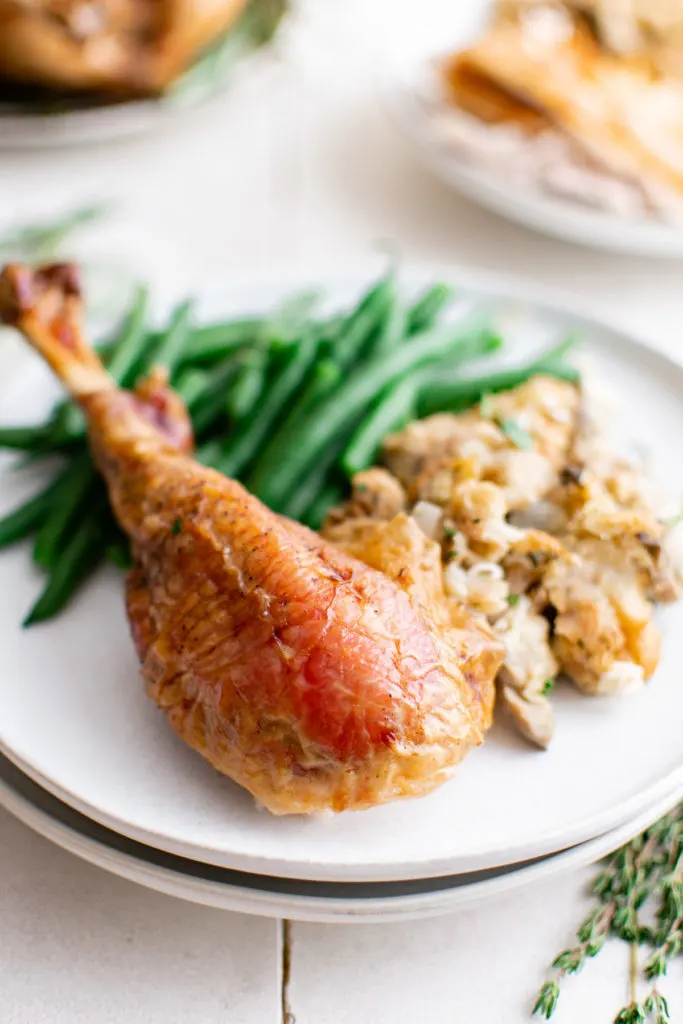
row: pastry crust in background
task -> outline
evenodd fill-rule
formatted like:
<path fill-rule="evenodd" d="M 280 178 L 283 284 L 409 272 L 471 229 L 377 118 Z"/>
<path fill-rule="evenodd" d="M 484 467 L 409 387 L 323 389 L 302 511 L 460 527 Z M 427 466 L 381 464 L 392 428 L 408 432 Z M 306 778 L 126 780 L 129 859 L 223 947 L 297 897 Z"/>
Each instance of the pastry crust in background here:
<path fill-rule="evenodd" d="M 653 75 L 648 62 L 640 57 L 624 58 L 604 50 L 586 23 L 563 8 L 549 4 L 525 4 L 511 11 L 504 7 L 479 41 L 447 62 L 444 75 L 450 101 L 487 123 L 513 123 L 531 135 L 547 129 L 557 130 L 578 143 L 588 156 L 621 178 L 650 183 L 664 195 L 680 197 L 683 192 L 683 84 L 676 78 Z"/>
<path fill-rule="evenodd" d="M 679 0 L 564 0 L 564 7 L 588 19 L 591 28 L 601 45 L 614 53 L 624 56 L 638 56 L 647 60 L 653 72 L 658 74 L 683 76 L 683 6 Z M 519 9 L 530 8 L 538 4 L 538 0 L 515 0 L 511 3 L 503 5 Z"/>

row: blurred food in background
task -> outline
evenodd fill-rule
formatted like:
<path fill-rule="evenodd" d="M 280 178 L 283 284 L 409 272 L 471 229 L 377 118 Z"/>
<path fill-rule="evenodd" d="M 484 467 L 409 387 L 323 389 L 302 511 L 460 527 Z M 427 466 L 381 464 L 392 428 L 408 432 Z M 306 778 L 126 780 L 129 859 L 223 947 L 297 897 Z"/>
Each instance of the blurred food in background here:
<path fill-rule="evenodd" d="M 675 219 L 683 213 L 683 2 L 677 0 L 505 0 L 497 5 L 482 36 L 469 47 L 447 58 L 440 66 L 441 94 L 451 110 L 446 128 L 449 142 L 474 163 L 542 187 L 546 191 L 623 214 Z"/>
<path fill-rule="evenodd" d="M 683 6 L 679 0 L 567 0 L 566 7 L 587 19 L 593 32 L 606 49 L 621 56 L 640 57 L 649 63 L 654 73 L 663 74 L 683 75 Z M 531 7 L 534 0 L 519 0 L 519 5 Z"/>
<path fill-rule="evenodd" d="M 26 106 L 41 105 L 56 109 L 164 95 L 205 60 L 214 72 L 218 63 L 230 62 L 272 38 L 286 7 L 286 0 L 159 0 L 17 0 L 0 0 L 0 100 Z"/>

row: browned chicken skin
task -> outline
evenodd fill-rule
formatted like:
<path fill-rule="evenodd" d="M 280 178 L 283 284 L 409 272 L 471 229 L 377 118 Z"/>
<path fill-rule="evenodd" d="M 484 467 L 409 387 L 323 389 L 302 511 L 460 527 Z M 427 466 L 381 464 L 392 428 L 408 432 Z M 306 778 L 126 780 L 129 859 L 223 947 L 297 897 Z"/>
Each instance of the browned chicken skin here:
<path fill-rule="evenodd" d="M 246 0 L 100 0 L 0 0 L 0 73 L 9 78 L 68 90 L 106 92 L 121 94 L 147 94 L 161 92 L 189 65 L 198 52 L 220 34 L 231 27 L 246 6 Z"/>
<path fill-rule="evenodd" d="M 204 467 L 177 449 L 187 438 L 185 415 L 159 377 L 132 395 L 117 389 L 81 336 L 78 287 L 72 268 L 50 267 L 38 272 L 10 266 L 0 278 L 0 316 L 19 328 L 79 401 L 87 417 L 92 451 L 106 480 L 116 517 L 131 538 L 136 566 L 128 580 L 127 608 L 148 691 L 179 735 L 217 768 L 244 786 L 275 814 L 363 808 L 396 798 L 426 794 L 448 778 L 467 751 L 480 742 L 491 718 L 493 681 L 502 657 L 502 646 L 443 594 L 436 545 L 431 548 L 405 517 L 348 545 L 348 555 L 300 525 L 276 516 L 234 481 Z"/>

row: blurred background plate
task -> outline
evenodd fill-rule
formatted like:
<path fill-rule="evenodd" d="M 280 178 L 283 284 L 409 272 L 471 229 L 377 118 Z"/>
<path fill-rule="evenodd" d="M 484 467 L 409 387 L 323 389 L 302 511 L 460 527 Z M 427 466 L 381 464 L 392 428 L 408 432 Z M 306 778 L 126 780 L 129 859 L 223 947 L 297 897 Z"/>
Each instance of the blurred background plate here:
<path fill-rule="evenodd" d="M 482 748 L 470 754 L 452 781 L 427 797 L 327 819 L 277 818 L 258 810 L 249 794 L 218 774 L 175 736 L 145 694 L 124 614 L 121 577 L 111 568 L 100 573 L 57 621 L 28 631 L 20 630 L 21 610 L 31 604 L 38 580 L 25 548 L 5 552 L 0 560 L 0 641 L 2 648 L 0 750 L 43 787 L 90 818 L 133 839 L 177 855 L 236 870 L 320 881 L 402 881 L 491 868 L 551 853 L 599 835 L 630 820 L 677 791 L 683 780 L 683 689 L 680 685 L 683 601 L 658 616 L 663 632 L 663 657 L 652 682 L 630 697 L 588 699 L 569 686 L 556 687 L 557 732 L 549 752 L 532 751 L 499 721 Z M 621 403 L 619 425 L 623 438 L 646 447 L 655 480 L 683 481 L 683 367 L 624 334 L 574 313 L 541 292 L 470 271 L 446 271 L 466 296 L 498 303 L 500 328 L 509 345 L 509 358 L 519 359 L 576 329 Z M 298 276 L 297 280 L 273 278 L 240 285 L 233 281 L 200 294 L 199 316 L 207 318 L 263 312 L 298 287 L 323 285 L 332 305 L 357 297 L 368 278 Z M 25 421 L 40 415 L 58 390 L 36 359 L 27 357 L 25 368 L 2 401 L 2 418 Z M 0 465 L 0 507 L 14 506 L 35 483 L 34 470 L 13 471 L 7 458 Z M 405 290 L 411 292 L 444 275 L 444 268 L 422 267 L 405 270 Z"/>
<path fill-rule="evenodd" d="M 563 240 L 626 254 L 666 257 L 683 257 L 683 226 L 654 218 L 618 216 L 568 199 L 555 197 L 531 186 L 507 180 L 505 175 L 477 168 L 458 154 L 441 137 L 422 97 L 430 90 L 435 59 L 462 49 L 481 32 L 492 6 L 489 0 L 471 0 L 467 3 L 446 4 L 439 0 L 424 0 L 417 9 L 400 12 L 394 30 L 388 36 L 378 57 L 379 85 L 384 104 L 395 122 L 414 148 L 422 163 L 453 188 L 482 206 L 523 225 Z"/>
<path fill-rule="evenodd" d="M 257 52 L 272 41 L 288 8 L 288 0 L 252 0 L 241 17 L 225 36 L 212 43 L 197 61 L 177 79 L 162 97 L 124 102 L 96 102 L 86 94 L 67 97 L 47 90 L 4 84 L 0 87 L 0 149 L 37 149 L 87 145 L 124 140 L 164 130 L 181 117 L 225 91 L 238 75 L 253 67 Z"/>
<path fill-rule="evenodd" d="M 15 106 L 0 105 L 0 149 L 39 149 L 101 143 L 122 140 L 159 131 L 178 116 L 172 105 L 166 105 L 163 100 L 154 101 L 150 100 L 119 104 L 115 106 L 58 112 L 47 114 L 18 111 Z"/>

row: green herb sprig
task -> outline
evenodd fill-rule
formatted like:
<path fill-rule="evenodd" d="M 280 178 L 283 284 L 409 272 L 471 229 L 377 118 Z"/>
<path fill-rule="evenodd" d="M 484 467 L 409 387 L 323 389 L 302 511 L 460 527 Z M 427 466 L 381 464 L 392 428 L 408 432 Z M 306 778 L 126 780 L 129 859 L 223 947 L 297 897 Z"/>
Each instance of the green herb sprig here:
<path fill-rule="evenodd" d="M 101 221 L 109 211 L 108 204 L 98 203 L 77 208 L 55 220 L 44 223 L 34 223 L 10 229 L 0 239 L 0 259 L 21 259 L 30 263 L 55 258 L 66 240 L 79 230 Z"/>
<path fill-rule="evenodd" d="M 165 100 L 175 107 L 191 107 L 218 92 L 225 87 L 238 64 L 247 56 L 272 42 L 288 9 L 289 0 L 251 0 L 238 22 L 228 32 L 209 47 L 192 67 L 187 70 L 167 91 Z"/>
<path fill-rule="evenodd" d="M 569 975 L 578 973 L 588 960 L 597 956 L 610 936 L 629 944 L 630 960 L 630 1002 L 617 1013 L 613 1024 L 672 1024 L 667 1001 L 658 989 L 658 982 L 666 974 L 669 963 L 683 950 L 683 803 L 672 812 L 608 858 L 593 884 L 596 904 L 578 929 L 576 945 L 561 952 L 552 963 L 553 975 L 542 984 L 531 1012 L 550 1020 L 557 1006 L 563 980 Z M 640 976 L 638 958 L 642 951 L 647 955 L 641 972 L 650 985 L 644 998 L 638 999 L 637 989 Z M 655 928 L 646 927 L 641 921 L 641 910 L 655 910 Z"/>

